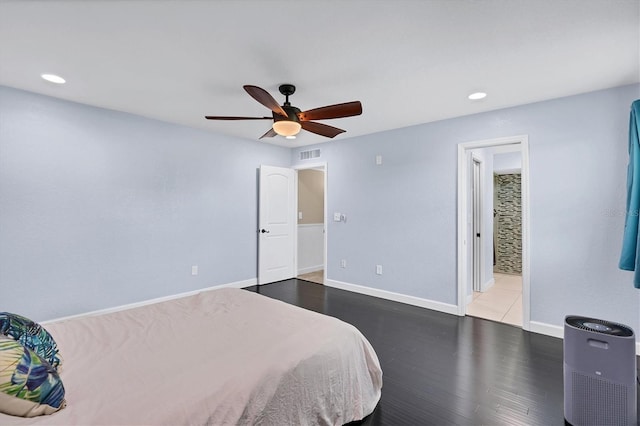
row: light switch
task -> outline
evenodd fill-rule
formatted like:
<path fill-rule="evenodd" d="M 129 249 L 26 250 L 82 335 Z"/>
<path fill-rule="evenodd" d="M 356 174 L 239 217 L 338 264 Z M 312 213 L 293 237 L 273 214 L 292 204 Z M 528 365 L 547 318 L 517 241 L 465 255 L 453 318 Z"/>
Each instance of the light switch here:
<path fill-rule="evenodd" d="M 342 217 L 341 213 L 337 212 L 335 212 L 334 215 L 334 221 L 335 221 L 339 222 L 341 219 L 341 215 Z"/>
<path fill-rule="evenodd" d="M 376 155 L 376 165 L 382 165 L 382 155 Z"/>
<path fill-rule="evenodd" d="M 299 213 L 298 211 L 298 219 L 301 220 L 302 220 L 303 216 L 303 214 L 301 210 Z"/>

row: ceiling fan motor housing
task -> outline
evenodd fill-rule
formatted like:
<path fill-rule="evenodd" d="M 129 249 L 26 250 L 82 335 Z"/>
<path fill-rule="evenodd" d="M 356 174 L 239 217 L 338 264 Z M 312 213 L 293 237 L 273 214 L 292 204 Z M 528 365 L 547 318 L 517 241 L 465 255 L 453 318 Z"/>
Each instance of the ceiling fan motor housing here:
<path fill-rule="evenodd" d="M 301 112 L 299 108 L 289 105 L 286 102 L 282 107 L 285 112 L 287 113 L 288 117 L 283 117 L 283 116 L 272 111 L 274 122 L 285 120 L 291 121 L 300 122 L 298 115 Z"/>

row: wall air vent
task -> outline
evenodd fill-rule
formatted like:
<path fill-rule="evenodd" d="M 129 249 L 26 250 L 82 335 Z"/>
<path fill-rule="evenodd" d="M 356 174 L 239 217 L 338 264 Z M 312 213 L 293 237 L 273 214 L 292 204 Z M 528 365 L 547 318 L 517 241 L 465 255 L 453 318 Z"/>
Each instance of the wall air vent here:
<path fill-rule="evenodd" d="M 321 157 L 320 156 L 321 152 L 320 153 L 320 149 L 316 149 L 312 150 L 306 151 L 301 151 L 300 154 L 300 160 L 304 160 Z"/>

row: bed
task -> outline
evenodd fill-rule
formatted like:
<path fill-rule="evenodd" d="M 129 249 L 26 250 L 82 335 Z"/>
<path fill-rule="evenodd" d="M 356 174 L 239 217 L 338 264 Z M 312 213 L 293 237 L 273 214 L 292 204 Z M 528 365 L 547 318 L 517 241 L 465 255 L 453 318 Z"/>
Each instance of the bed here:
<path fill-rule="evenodd" d="M 0 424 L 5 425 L 88 425 L 166 424 L 215 425 L 254 424 L 275 425 L 339 425 L 364 418 L 374 410 L 381 396 L 382 373 L 378 359 L 371 345 L 356 328 L 335 318 L 313 312 L 245 290 L 226 288 L 199 293 L 195 295 L 107 314 L 76 318 L 47 324 L 46 328 L 56 340 L 64 361 L 60 374 L 66 393 L 67 406 L 52 415 L 24 418 L 0 414 Z"/>

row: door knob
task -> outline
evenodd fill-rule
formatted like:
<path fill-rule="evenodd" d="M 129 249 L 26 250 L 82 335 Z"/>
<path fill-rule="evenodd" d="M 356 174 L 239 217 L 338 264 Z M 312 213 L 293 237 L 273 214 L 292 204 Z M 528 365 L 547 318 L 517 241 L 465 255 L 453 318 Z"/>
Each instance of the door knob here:
<path fill-rule="evenodd" d="M 269 233 L 270 231 L 263 229 L 262 228 L 260 232 L 263 233 Z"/>

